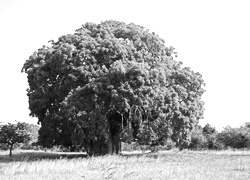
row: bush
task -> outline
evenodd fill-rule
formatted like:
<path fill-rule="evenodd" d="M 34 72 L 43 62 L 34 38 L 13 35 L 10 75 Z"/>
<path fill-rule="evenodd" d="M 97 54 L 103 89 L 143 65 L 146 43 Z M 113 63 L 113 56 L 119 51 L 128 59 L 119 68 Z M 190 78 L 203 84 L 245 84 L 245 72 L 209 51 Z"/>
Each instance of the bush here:
<path fill-rule="evenodd" d="M 168 140 L 164 141 L 164 143 L 162 147 L 164 147 L 163 150 L 170 150 L 175 148 L 176 147 L 176 143 L 171 140 L 172 139 L 166 139 Z"/>
<path fill-rule="evenodd" d="M 207 148 L 213 150 L 211 149 L 216 150 L 220 150 L 224 148 L 224 144 L 218 141 L 217 138 L 217 133 L 213 133 L 215 134 L 212 134 L 206 137 L 207 139 Z"/>
<path fill-rule="evenodd" d="M 217 134 L 217 140 L 225 146 L 225 148 L 234 148 L 238 149 L 243 148 L 249 148 L 250 142 L 250 129 L 246 127 L 235 128 L 231 128 L 229 125 L 228 127 L 224 128 L 224 130 L 220 133 Z"/>
<path fill-rule="evenodd" d="M 198 150 L 202 149 L 207 148 L 207 139 L 205 135 L 204 136 L 203 131 L 201 127 L 199 126 L 197 126 L 191 133 L 191 141 L 188 147 L 190 149 Z"/>
<path fill-rule="evenodd" d="M 126 143 L 122 142 L 122 151 L 136 151 L 141 150 L 141 148 L 139 144 L 135 142 L 130 143 Z"/>
<path fill-rule="evenodd" d="M 166 146 L 159 145 L 158 146 L 152 147 L 150 148 L 151 152 L 167 151 L 173 149 L 175 149 L 175 146 L 170 146 L 164 145 Z"/>

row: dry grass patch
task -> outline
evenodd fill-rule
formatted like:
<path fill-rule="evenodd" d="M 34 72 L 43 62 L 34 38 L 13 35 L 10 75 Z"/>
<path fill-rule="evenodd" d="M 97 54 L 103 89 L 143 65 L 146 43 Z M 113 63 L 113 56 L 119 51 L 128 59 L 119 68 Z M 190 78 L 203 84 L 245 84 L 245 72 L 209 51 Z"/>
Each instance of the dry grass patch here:
<path fill-rule="evenodd" d="M 86 158 L 83 157 L 70 159 L 66 158 L 56 159 L 50 159 L 28 160 L 4 163 L 0 163 L 0 179 L 47 179 L 70 179 L 74 180 L 81 179 L 88 179 L 92 180 L 105 179 L 129 179 L 133 180 L 138 179 L 160 179 L 186 179 L 200 179 L 204 180 L 211 179 L 224 179 L 228 180 L 233 179 L 250 179 L 250 152 L 227 152 L 205 151 L 181 151 L 167 151 L 169 152 L 153 153 L 143 155 L 139 154 L 119 156 L 109 156 Z"/>

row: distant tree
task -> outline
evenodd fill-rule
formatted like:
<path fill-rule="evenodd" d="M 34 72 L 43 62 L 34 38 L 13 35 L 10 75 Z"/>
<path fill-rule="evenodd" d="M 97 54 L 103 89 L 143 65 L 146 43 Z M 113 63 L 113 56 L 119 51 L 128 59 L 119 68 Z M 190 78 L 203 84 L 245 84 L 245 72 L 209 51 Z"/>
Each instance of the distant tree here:
<path fill-rule="evenodd" d="M 30 136 L 30 140 L 24 143 L 23 144 L 21 147 L 21 149 L 30 149 L 35 148 L 32 146 L 36 145 L 34 146 L 38 145 L 38 132 L 40 128 L 38 125 L 36 125 L 27 123 L 25 124 L 26 128 L 25 127 L 27 134 L 31 135 Z"/>
<path fill-rule="evenodd" d="M 40 128 L 38 125 L 37 125 L 26 123 L 26 132 L 30 135 L 30 139 L 29 143 L 33 143 L 38 141 L 38 132 Z"/>
<path fill-rule="evenodd" d="M 203 134 L 207 136 L 208 136 L 215 133 L 216 131 L 216 129 L 209 124 L 208 123 L 201 129 L 203 130 Z"/>
<path fill-rule="evenodd" d="M 248 128 L 250 129 L 250 122 L 246 122 L 243 126 L 243 127 Z"/>
<path fill-rule="evenodd" d="M 217 131 L 216 131 L 215 127 L 213 127 L 208 123 L 202 128 L 202 132 L 203 134 L 206 138 L 207 144 L 207 148 L 210 149 L 219 149 L 220 147 L 220 145 L 216 140 Z"/>
<path fill-rule="evenodd" d="M 8 147 L 10 152 L 9 156 L 11 157 L 12 155 L 12 151 L 15 145 L 19 143 L 24 143 L 30 140 L 30 136 L 27 132 L 26 125 L 26 123 L 16 122 L 18 123 L 14 124 L 9 123 L 5 125 L 0 125 L 0 143 L 3 144 Z"/>
<path fill-rule="evenodd" d="M 235 148 L 239 149 L 241 148 L 245 148 L 249 147 L 250 143 L 250 133 L 249 129 L 243 126 L 244 127 L 237 128 L 233 128 L 229 126 L 227 126 L 223 131 L 217 134 L 217 140 L 223 144 L 224 144 L 225 147 Z"/>
<path fill-rule="evenodd" d="M 250 122 L 245 123 L 243 126 L 240 127 L 241 131 L 244 136 L 246 140 L 246 147 L 249 148 L 250 148 Z"/>
<path fill-rule="evenodd" d="M 51 41 L 52 47 L 44 46 L 36 52 L 25 62 L 22 71 L 27 73 L 29 87 L 28 91 L 30 115 L 38 118 L 41 125 L 39 141 L 47 146 L 58 144 L 71 143 L 83 146 L 88 153 L 97 155 L 119 152 L 123 133 L 127 137 L 132 137 L 127 133 L 132 133 L 132 136 L 142 142 L 144 137 L 151 141 L 151 136 L 160 141 L 169 138 L 180 147 L 189 142 L 190 132 L 203 116 L 203 102 L 200 98 L 204 92 L 204 82 L 200 73 L 193 71 L 188 67 L 183 68 L 182 63 L 173 59 L 176 53 L 173 47 L 166 47 L 163 40 L 153 33 L 141 26 L 115 21 L 106 21 L 99 24 L 89 23 L 85 24 L 73 34 L 61 36 L 57 41 Z M 145 127 L 144 124 L 148 124 L 153 127 Z"/>
<path fill-rule="evenodd" d="M 207 148 L 207 139 L 205 135 L 203 133 L 203 128 L 199 125 L 198 125 L 192 130 L 191 135 L 191 143 L 189 144 L 189 148 L 192 149 L 198 150 L 200 149 Z"/>

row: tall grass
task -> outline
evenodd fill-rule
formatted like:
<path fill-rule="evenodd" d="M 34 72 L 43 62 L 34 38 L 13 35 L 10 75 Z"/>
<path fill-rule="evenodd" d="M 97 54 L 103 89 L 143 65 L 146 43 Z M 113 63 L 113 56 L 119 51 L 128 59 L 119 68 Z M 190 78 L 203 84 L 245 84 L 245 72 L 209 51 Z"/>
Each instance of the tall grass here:
<path fill-rule="evenodd" d="M 108 156 L 85 158 L 76 158 L 70 159 L 66 158 L 52 159 L 46 159 L 38 158 L 38 160 L 32 159 L 28 156 L 22 158 L 15 161 L 0 163 L 0 180 L 23 179 L 27 180 L 40 179 L 65 179 L 70 180 L 87 179 L 91 180 L 108 179 L 126 179 L 137 180 L 155 179 L 159 180 L 174 179 L 186 180 L 191 179 L 207 180 L 214 179 L 227 180 L 250 179 L 250 152 L 245 151 L 241 152 L 239 151 L 195 151 L 169 151 L 162 153 L 156 153 L 140 155 Z"/>

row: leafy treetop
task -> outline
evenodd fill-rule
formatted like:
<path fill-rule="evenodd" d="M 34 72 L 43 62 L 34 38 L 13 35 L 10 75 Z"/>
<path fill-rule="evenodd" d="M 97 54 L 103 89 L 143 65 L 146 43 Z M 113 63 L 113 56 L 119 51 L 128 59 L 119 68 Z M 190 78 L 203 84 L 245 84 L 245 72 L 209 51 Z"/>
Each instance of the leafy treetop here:
<path fill-rule="evenodd" d="M 61 36 L 57 41 L 51 41 L 52 47 L 44 46 L 32 55 L 24 65 L 22 71 L 27 73 L 29 86 L 28 90 L 30 115 L 38 117 L 42 125 L 41 131 L 50 131 L 56 136 L 65 130 L 62 130 L 66 121 L 73 122 L 74 128 L 70 131 L 78 137 L 83 137 L 77 142 L 94 141 L 101 138 L 105 142 L 109 139 L 110 133 L 117 122 L 111 119 L 115 114 L 121 117 L 124 126 L 132 128 L 133 136 L 137 139 L 141 138 L 142 126 L 145 132 L 151 132 L 155 134 L 153 139 L 164 140 L 170 138 L 179 145 L 183 144 L 190 139 L 190 132 L 202 117 L 204 109 L 201 97 L 205 90 L 203 89 L 204 83 L 201 74 L 194 72 L 189 68 L 182 68 L 182 63 L 172 59 L 176 53 L 173 47 L 166 47 L 163 39 L 141 26 L 114 21 L 106 21 L 99 24 L 89 23 L 85 24 L 73 34 Z M 150 126 L 150 131 L 144 128 Z"/>

